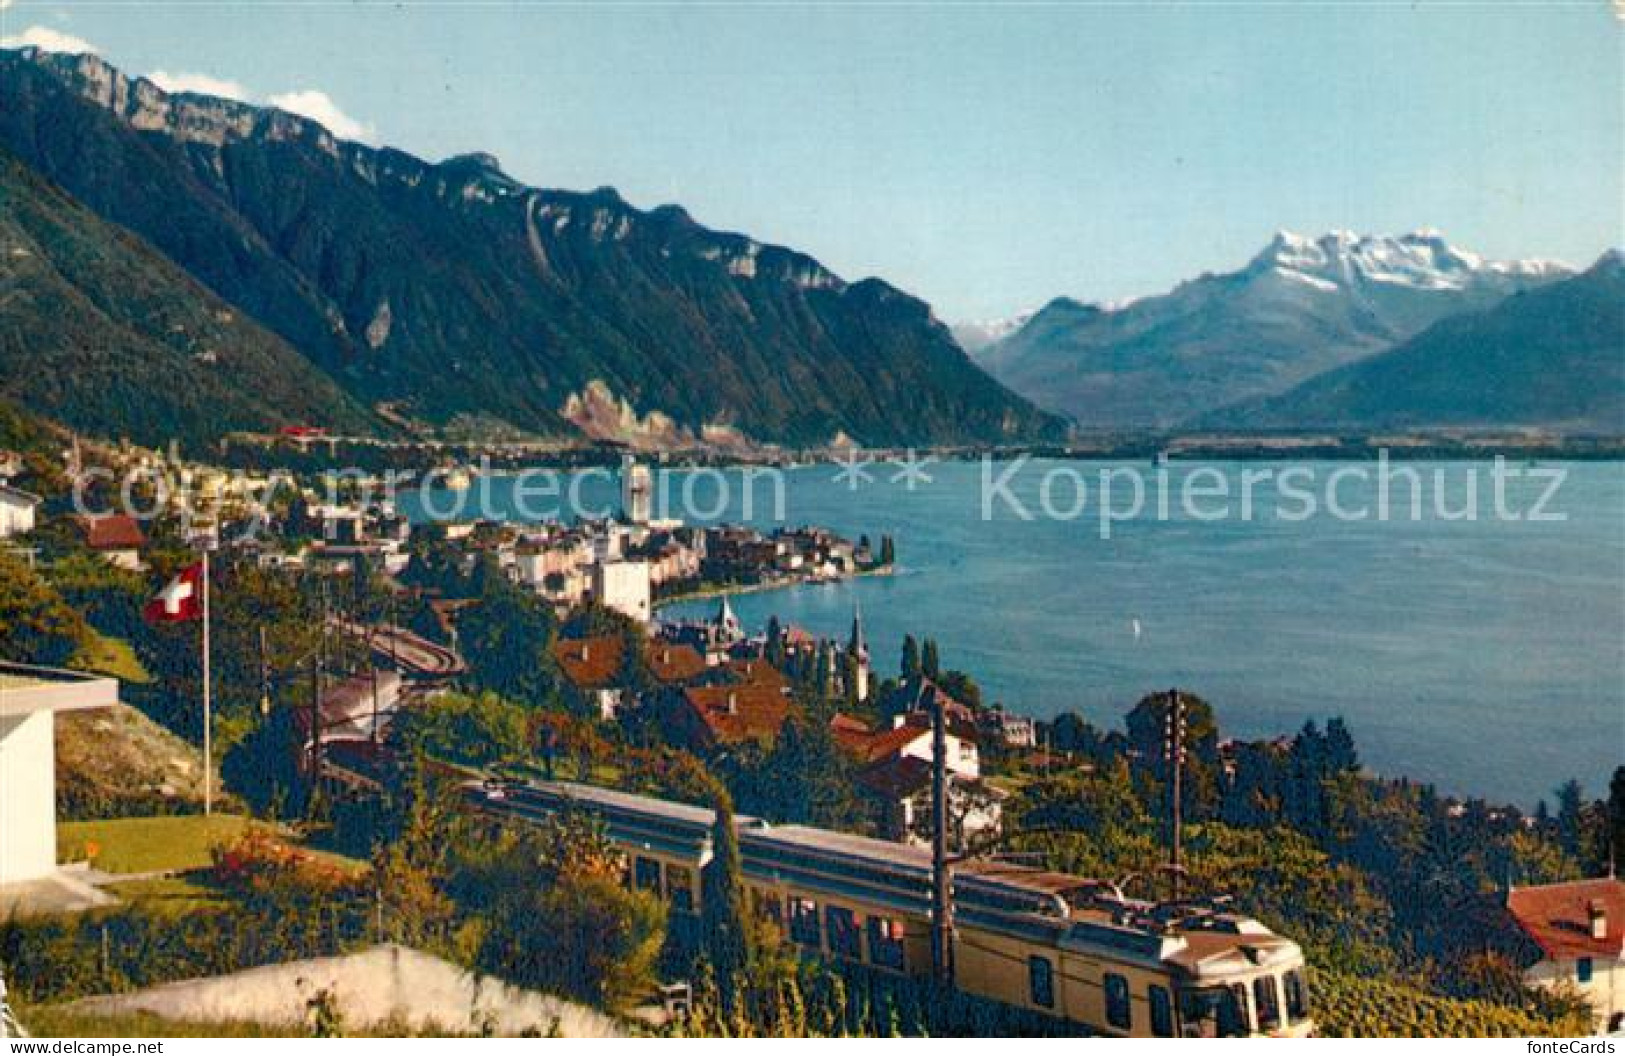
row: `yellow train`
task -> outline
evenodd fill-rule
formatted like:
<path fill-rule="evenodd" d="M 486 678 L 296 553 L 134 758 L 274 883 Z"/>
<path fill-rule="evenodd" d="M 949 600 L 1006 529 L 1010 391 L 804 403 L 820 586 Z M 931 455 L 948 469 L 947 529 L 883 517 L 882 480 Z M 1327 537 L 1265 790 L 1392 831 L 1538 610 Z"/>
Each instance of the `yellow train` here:
<path fill-rule="evenodd" d="M 1155 903 L 1128 899 L 1107 883 L 995 861 L 957 864 L 953 871 L 955 985 L 968 993 L 1066 1021 L 1091 1034 L 1143 1037 L 1305 1036 L 1314 1030 L 1301 949 L 1255 920 L 1210 903 Z M 877 971 L 924 977 L 930 973 L 931 855 L 920 848 L 802 826 L 775 825 L 742 816 L 737 823 L 744 878 L 757 904 L 781 923 L 786 935 L 809 953 L 865 965 Z M 700 872 L 710 860 L 714 816 L 711 810 L 568 782 L 492 783 L 473 791 L 486 811 L 538 820 L 572 808 L 596 816 L 629 858 L 629 883 L 663 896 L 675 913 L 698 913 L 701 894 Z"/>

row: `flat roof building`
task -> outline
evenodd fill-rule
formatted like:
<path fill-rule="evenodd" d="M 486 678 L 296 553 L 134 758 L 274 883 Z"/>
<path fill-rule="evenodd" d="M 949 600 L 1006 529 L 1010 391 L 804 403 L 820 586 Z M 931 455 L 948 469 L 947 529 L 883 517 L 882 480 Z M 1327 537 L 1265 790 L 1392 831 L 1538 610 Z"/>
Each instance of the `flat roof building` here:
<path fill-rule="evenodd" d="M 0 662 L 0 887 L 43 878 L 56 872 L 54 717 L 57 712 L 110 707 L 118 703 L 117 683 L 115 679 Z"/>

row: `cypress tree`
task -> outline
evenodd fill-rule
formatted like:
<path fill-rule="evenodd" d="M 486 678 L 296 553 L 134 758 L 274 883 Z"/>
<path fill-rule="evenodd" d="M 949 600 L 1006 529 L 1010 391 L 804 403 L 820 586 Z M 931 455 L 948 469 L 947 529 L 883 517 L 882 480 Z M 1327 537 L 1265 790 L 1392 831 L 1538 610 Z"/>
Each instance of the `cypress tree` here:
<path fill-rule="evenodd" d="M 733 983 L 744 974 L 751 959 L 747 927 L 744 891 L 741 880 L 742 870 L 731 796 L 720 782 L 712 781 L 710 791 L 715 817 L 713 829 L 713 856 L 702 877 L 703 895 L 702 918 L 708 960 L 716 975 L 726 1016 L 735 1012 L 738 995 Z"/>
<path fill-rule="evenodd" d="M 905 636 L 902 649 L 901 673 L 905 680 L 915 680 L 922 674 L 922 663 L 919 645 L 911 633 Z"/>
<path fill-rule="evenodd" d="M 921 662 L 921 667 L 925 676 L 932 679 L 937 679 L 941 674 L 939 650 L 935 639 L 926 639 L 924 644 Z"/>

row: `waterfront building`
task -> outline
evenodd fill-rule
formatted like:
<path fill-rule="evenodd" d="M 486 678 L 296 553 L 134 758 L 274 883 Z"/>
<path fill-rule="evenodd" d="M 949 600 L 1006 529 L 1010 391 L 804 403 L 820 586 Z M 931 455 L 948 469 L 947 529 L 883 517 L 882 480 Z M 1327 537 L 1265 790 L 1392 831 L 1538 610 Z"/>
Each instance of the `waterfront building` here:
<path fill-rule="evenodd" d="M 646 525 L 651 521 L 653 510 L 653 486 L 649 468 L 637 462 L 633 455 L 623 455 L 621 470 L 621 499 L 624 518 L 631 524 Z"/>
<path fill-rule="evenodd" d="M 645 561 L 600 561 L 592 566 L 591 581 L 591 592 L 593 599 L 603 606 L 620 612 L 642 623 L 647 623 L 652 617 L 652 596 L 649 566 Z"/>

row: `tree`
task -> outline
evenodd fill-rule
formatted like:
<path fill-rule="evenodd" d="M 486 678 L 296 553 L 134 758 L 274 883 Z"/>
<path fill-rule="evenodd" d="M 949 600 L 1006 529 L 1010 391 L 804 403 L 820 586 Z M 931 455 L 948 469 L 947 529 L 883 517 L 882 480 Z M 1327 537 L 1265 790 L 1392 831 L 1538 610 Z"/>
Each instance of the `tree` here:
<path fill-rule="evenodd" d="M 731 782 L 745 810 L 773 821 L 849 830 L 862 828 L 868 819 L 856 789 L 856 763 L 835 739 L 827 722 L 816 716 L 817 709 L 806 709 L 814 714 L 797 714 L 787 721 L 771 749 L 760 757 L 744 755 L 730 762 Z"/>
<path fill-rule="evenodd" d="M 416 755 L 401 814 L 399 837 L 376 846 L 372 858 L 378 913 L 391 940 L 418 948 L 451 952 L 447 949 L 456 906 L 443 892 L 447 877 L 446 846 L 456 841 L 451 806 L 443 792 L 430 787 L 423 755 Z"/>
<path fill-rule="evenodd" d="M 904 681 L 911 681 L 919 678 L 922 673 L 922 662 L 919 645 L 917 641 L 912 634 L 907 634 L 904 639 L 902 649 L 901 673 Z"/>
<path fill-rule="evenodd" d="M 1558 806 L 1556 818 L 1557 833 L 1560 844 L 1566 852 L 1577 857 L 1582 855 L 1584 847 L 1584 815 L 1585 803 L 1583 789 L 1578 780 L 1570 779 L 1561 785 L 1555 792 Z"/>
<path fill-rule="evenodd" d="M 719 781 L 713 781 L 711 792 L 714 817 L 712 841 L 713 857 L 702 873 L 702 918 L 707 956 L 720 981 L 725 1011 L 732 1013 L 735 988 L 731 983 L 744 975 L 752 959 L 740 857 L 731 796 Z"/>
<path fill-rule="evenodd" d="M 1188 816 L 1193 819 L 1212 816 L 1218 805 L 1219 784 L 1218 732 L 1213 710 L 1206 701 L 1192 693 L 1178 691 L 1184 710 L 1185 732 L 1183 742 L 1185 765 L 1182 782 L 1182 801 Z M 1172 697 L 1170 692 L 1152 694 L 1142 698 L 1128 714 L 1126 724 L 1129 745 L 1142 761 L 1145 773 L 1157 783 L 1166 784 L 1172 774 L 1167 758 L 1167 723 Z"/>
<path fill-rule="evenodd" d="M 87 637 L 88 630 L 82 618 L 26 563 L 6 553 L 0 553 L 0 659 L 29 662 L 46 666 L 60 666 L 68 662 Z"/>
<path fill-rule="evenodd" d="M 958 853 L 970 852 L 973 837 L 989 837 L 997 834 L 989 830 L 998 826 L 1003 799 L 987 782 L 956 779 L 950 775 L 947 797 L 947 829 L 950 848 Z M 928 785 L 911 796 L 912 814 L 911 835 L 923 843 L 930 843 L 935 825 L 934 797 L 932 788 Z M 972 829 L 972 821 L 990 822 L 986 829 Z"/>
<path fill-rule="evenodd" d="M 936 679 L 941 675 L 940 659 L 938 645 L 934 639 L 926 639 L 923 646 L 920 664 L 921 671 L 926 678 Z"/>
<path fill-rule="evenodd" d="M 1614 771 L 1610 784 L 1610 793 L 1608 803 L 1608 832 L 1609 863 L 1616 869 L 1625 868 L 1625 766 L 1620 766 Z"/>
<path fill-rule="evenodd" d="M 1359 759 L 1353 738 L 1342 717 L 1333 717 L 1328 720 L 1324 737 L 1324 759 L 1327 769 L 1334 772 L 1359 770 Z"/>
<path fill-rule="evenodd" d="M 479 957 L 482 967 L 517 984 L 551 990 L 610 1009 L 623 1009 L 653 988 L 656 963 L 665 938 L 665 905 L 649 891 L 628 890 L 621 881 L 627 862 L 600 825 L 580 814 L 556 815 L 526 832 L 507 831 L 490 850 L 487 861 L 459 883 L 463 903 L 484 915 L 488 924 Z"/>
<path fill-rule="evenodd" d="M 553 650 L 557 629 L 550 609 L 542 600 L 510 583 L 499 569 L 489 569 L 487 561 L 480 566 L 485 571 L 476 577 L 481 587 L 478 599 L 461 614 L 458 624 L 460 642 L 473 681 L 482 688 L 491 690 L 528 707 L 549 707 L 557 704 L 558 677 Z"/>
<path fill-rule="evenodd" d="M 525 709 L 495 694 L 487 692 L 476 695 L 447 692 L 437 696 L 424 707 L 405 709 L 401 717 L 400 737 L 410 749 L 443 760 L 482 766 L 515 759 L 525 755 L 528 741 Z"/>
<path fill-rule="evenodd" d="M 782 626 L 776 614 L 770 616 L 766 630 L 764 659 L 772 666 L 782 670 L 785 664 L 786 653 Z"/>

